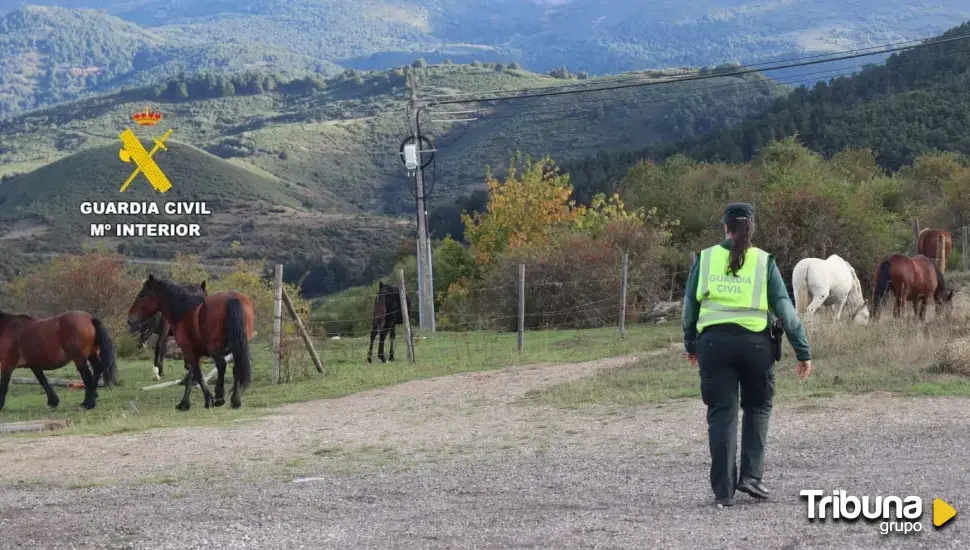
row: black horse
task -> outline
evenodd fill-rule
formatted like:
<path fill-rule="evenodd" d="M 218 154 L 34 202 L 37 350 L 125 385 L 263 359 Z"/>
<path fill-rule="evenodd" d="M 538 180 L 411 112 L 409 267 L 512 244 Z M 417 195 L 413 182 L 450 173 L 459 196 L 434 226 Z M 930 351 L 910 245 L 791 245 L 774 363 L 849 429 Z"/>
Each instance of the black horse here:
<path fill-rule="evenodd" d="M 153 379 L 160 380 L 164 375 L 163 369 L 167 340 L 174 335 L 174 330 L 162 316 L 160 311 L 142 326 L 139 335 L 139 346 L 143 348 L 152 335 L 158 334 L 158 339 L 155 345 L 153 369 Z M 192 295 L 207 296 L 205 280 L 199 285 L 187 283 L 179 285 Z"/>
<path fill-rule="evenodd" d="M 400 291 L 398 287 L 385 284 L 380 280 L 378 293 L 375 299 L 370 337 L 370 345 L 366 361 L 371 364 L 375 337 L 380 332 L 378 351 L 378 356 L 381 362 L 394 361 L 395 326 L 404 323 L 403 313 L 401 308 Z M 390 349 L 387 361 L 384 354 L 384 344 L 388 331 L 390 335 Z M 407 306 L 410 311 L 410 300 L 406 296 Z"/>

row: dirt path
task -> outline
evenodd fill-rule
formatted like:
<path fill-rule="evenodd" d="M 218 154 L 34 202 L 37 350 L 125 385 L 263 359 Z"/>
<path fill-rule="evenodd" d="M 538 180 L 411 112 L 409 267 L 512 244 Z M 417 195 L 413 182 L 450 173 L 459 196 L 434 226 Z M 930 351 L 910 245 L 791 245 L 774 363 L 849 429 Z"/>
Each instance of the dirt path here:
<path fill-rule="evenodd" d="M 897 398 L 879 394 L 777 405 L 769 440 L 768 482 L 775 498 L 766 504 L 741 500 L 733 510 L 712 510 L 707 477 L 706 429 L 703 405 L 695 401 L 631 408 L 589 407 L 563 411 L 521 402 L 527 392 L 632 362 L 628 357 L 568 365 L 548 365 L 460 375 L 404 384 L 342 398 L 284 407 L 278 415 L 226 429 L 176 429 L 103 437 L 66 437 L 0 442 L 4 481 L 47 478 L 49 485 L 0 486 L 0 548 L 429 548 L 680 548 L 684 547 L 839 548 L 900 547 L 967 548 L 969 531 L 958 518 L 942 532 L 934 532 L 930 522 L 932 497 L 941 497 L 961 509 L 970 510 L 970 471 L 962 467 L 970 439 L 970 402 L 961 399 Z M 858 495 L 920 495 L 924 500 L 923 534 L 880 536 L 877 524 L 810 524 L 798 492 L 808 488 L 845 490 Z M 82 480 L 112 482 L 112 486 L 64 487 Z M 171 479 L 173 471 L 186 473 L 183 480 Z"/>
<path fill-rule="evenodd" d="M 3 479 L 35 484 L 40 478 L 37 463 L 44 463 L 43 479 L 50 484 L 109 483 L 147 478 L 171 478 L 205 471 L 210 476 L 218 473 L 245 472 L 257 475 L 267 473 L 267 468 L 303 458 L 322 457 L 332 462 L 343 457 L 351 462 L 367 457 L 356 456 L 391 448 L 397 456 L 419 460 L 426 456 L 457 453 L 477 454 L 479 450 L 528 443 L 536 429 L 558 428 L 561 412 L 553 409 L 539 411 L 508 405 L 521 399 L 525 392 L 592 375 L 598 371 L 628 364 L 637 359 L 631 356 L 565 365 L 542 365 L 421 380 L 344 397 L 285 406 L 269 417 L 243 422 L 231 428 L 178 428 L 105 436 L 72 436 L 0 440 L 0 456 L 5 457 Z"/>

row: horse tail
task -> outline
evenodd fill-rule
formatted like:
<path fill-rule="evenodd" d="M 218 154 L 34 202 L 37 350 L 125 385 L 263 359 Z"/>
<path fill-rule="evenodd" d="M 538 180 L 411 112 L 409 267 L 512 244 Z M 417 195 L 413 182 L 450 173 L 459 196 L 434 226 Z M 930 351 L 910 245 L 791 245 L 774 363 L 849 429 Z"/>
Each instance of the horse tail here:
<path fill-rule="evenodd" d="M 226 302 L 228 348 L 233 357 L 233 378 L 244 389 L 248 387 L 251 381 L 251 361 L 245 314 L 241 302 L 236 298 L 231 298 Z"/>
<path fill-rule="evenodd" d="M 795 300 L 796 310 L 798 314 L 802 314 L 806 312 L 807 307 L 810 302 L 808 290 L 808 266 L 806 265 L 804 269 L 800 270 L 794 278 L 793 276 L 793 284 L 795 292 Z"/>
<path fill-rule="evenodd" d="M 890 272 L 890 262 L 888 258 L 880 264 L 877 270 L 876 282 L 874 287 L 873 302 L 873 307 L 874 311 L 878 310 L 879 305 L 881 301 L 887 294 L 891 285 Z"/>
<path fill-rule="evenodd" d="M 116 354 L 114 345 L 107 330 L 99 319 L 95 317 L 92 320 L 92 324 L 95 330 L 96 343 L 99 349 L 99 362 L 103 371 L 102 377 L 106 388 L 112 386 L 120 386 L 116 361 Z"/>

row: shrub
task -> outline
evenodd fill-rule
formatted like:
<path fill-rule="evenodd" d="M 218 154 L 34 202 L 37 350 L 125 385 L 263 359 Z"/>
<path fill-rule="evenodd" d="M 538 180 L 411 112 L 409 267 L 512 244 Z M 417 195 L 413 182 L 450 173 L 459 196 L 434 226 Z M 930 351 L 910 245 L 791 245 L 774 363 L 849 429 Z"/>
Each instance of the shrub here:
<path fill-rule="evenodd" d="M 71 310 L 87 311 L 104 322 L 121 355 L 131 354 L 135 349 L 135 340 L 128 335 L 126 319 L 128 310 L 139 290 L 142 280 L 124 265 L 122 256 L 115 253 L 93 250 L 79 255 L 60 256 L 48 263 L 35 265 L 26 275 L 10 280 L 6 289 L 8 300 L 15 311 L 38 317 L 52 316 Z"/>

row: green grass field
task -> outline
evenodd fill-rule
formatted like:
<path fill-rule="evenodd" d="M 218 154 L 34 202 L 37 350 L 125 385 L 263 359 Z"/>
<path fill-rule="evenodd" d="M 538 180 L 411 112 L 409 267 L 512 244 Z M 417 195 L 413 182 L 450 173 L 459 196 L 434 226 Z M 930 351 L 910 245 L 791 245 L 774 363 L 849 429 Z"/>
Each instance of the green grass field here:
<path fill-rule="evenodd" d="M 786 340 L 782 361 L 776 364 L 776 397 L 781 401 L 873 392 L 888 392 L 908 395 L 953 396 L 970 396 L 970 377 L 941 372 L 939 353 L 947 342 L 967 336 L 970 330 L 965 320 L 960 319 L 948 324 L 937 319 L 921 327 L 911 318 L 904 317 L 900 322 L 884 319 L 868 326 L 825 324 L 807 333 L 813 352 L 813 374 L 802 383 L 793 372 L 795 358 Z M 634 365 L 618 368 L 588 379 L 575 381 L 547 389 L 533 398 L 539 402 L 560 407 L 572 407 L 587 404 L 617 405 L 624 406 L 662 403 L 681 398 L 701 399 L 697 369 L 686 362 L 683 351 L 679 349 L 656 356 L 646 357 Z"/>
<path fill-rule="evenodd" d="M 151 380 L 151 362 L 145 358 L 118 361 L 123 387 L 100 391 L 101 398 L 93 411 L 81 411 L 76 409 L 83 399 L 83 390 L 54 387 L 62 404 L 56 412 L 46 408 L 46 399 L 39 385 L 11 385 L 5 408 L 0 414 L 0 421 L 7 422 L 41 419 L 70 418 L 74 427 L 57 433 L 112 433 L 173 426 L 220 425 L 269 413 L 279 405 L 316 399 L 335 398 L 366 390 L 384 387 L 409 381 L 465 372 L 491 370 L 517 364 L 566 363 L 645 352 L 668 345 L 678 336 L 672 325 L 637 325 L 629 328 L 627 338 L 620 340 L 616 328 L 530 332 L 526 334 L 524 353 L 516 352 L 516 333 L 437 333 L 425 339 L 415 334 L 415 365 L 408 364 L 404 336 L 397 338 L 394 363 L 381 364 L 376 357 L 376 342 L 374 364 L 365 363 L 368 339 L 360 338 L 316 342 L 317 350 L 328 372 L 326 376 L 317 373 L 310 362 L 299 354 L 293 354 L 291 363 L 306 363 L 309 375 L 304 378 L 302 366 L 291 366 L 295 379 L 288 383 L 272 386 L 270 353 L 266 345 L 254 348 L 254 382 L 244 397 L 242 410 L 232 411 L 227 406 L 205 411 L 200 389 L 193 389 L 191 411 L 179 412 L 174 407 L 181 399 L 183 388 L 179 386 L 146 391 L 140 388 L 158 383 Z M 182 374 L 182 361 L 166 360 L 166 381 Z M 73 366 L 49 373 L 49 378 L 78 379 Z M 17 370 L 16 377 L 33 377 L 29 371 Z M 202 370 L 207 373 L 214 366 L 207 359 Z"/>

